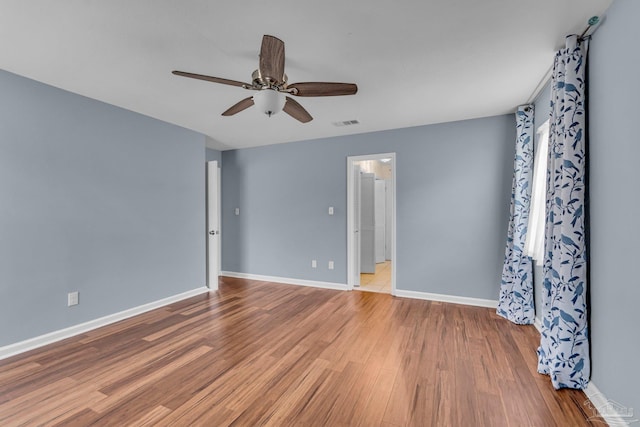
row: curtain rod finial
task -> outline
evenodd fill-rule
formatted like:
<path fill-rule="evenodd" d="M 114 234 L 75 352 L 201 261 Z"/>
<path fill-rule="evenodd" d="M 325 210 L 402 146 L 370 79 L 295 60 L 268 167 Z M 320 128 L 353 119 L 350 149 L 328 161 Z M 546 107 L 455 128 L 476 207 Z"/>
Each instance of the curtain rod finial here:
<path fill-rule="evenodd" d="M 579 39 L 584 39 L 587 37 L 585 37 L 589 31 L 593 29 L 599 25 L 601 21 L 599 16 L 592 16 L 588 21 L 588 25 L 587 27 L 579 37 Z"/>

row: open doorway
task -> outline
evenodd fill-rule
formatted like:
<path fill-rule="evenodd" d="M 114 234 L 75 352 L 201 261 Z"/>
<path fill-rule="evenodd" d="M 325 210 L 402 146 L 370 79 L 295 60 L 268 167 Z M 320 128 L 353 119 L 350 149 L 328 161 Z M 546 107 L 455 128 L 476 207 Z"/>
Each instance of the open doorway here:
<path fill-rule="evenodd" d="M 347 189 L 348 203 L 348 289 L 358 290 L 396 294 L 395 275 L 395 195 L 396 191 L 395 164 L 395 152 L 362 156 L 347 157 L 348 175 Z"/>

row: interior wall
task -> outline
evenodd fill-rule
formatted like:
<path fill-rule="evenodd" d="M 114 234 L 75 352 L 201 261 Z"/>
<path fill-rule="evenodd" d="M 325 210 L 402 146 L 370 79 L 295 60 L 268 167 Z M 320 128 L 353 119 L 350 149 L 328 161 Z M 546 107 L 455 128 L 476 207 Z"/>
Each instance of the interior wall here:
<path fill-rule="evenodd" d="M 222 154 L 221 151 L 216 150 L 208 148 L 206 148 L 205 153 L 205 160 L 208 161 L 218 161 L 218 164 L 221 165 L 222 158 Z"/>
<path fill-rule="evenodd" d="M 225 271 L 347 284 L 346 225 L 346 157 L 350 156 L 391 152 L 397 153 L 397 289 L 490 299 L 497 299 L 506 236 L 515 142 L 515 121 L 513 115 L 495 117 L 315 140 L 223 152 L 222 185 L 222 266 Z M 336 263 L 334 271 L 327 268 L 330 259 Z M 318 260 L 318 269 L 311 268 L 311 259 Z M 336 208 L 333 217 L 327 214 L 329 206 Z M 238 207 L 241 215 L 233 214 Z"/>
<path fill-rule="evenodd" d="M 592 38 L 589 54 L 589 107 L 590 259 L 590 330 L 592 361 L 592 380 L 607 397 L 627 408 L 635 408 L 637 420 L 640 407 L 640 375 L 637 367 L 640 350 L 640 337 L 638 333 L 640 292 L 637 267 L 640 250 L 640 228 L 637 223 L 640 213 L 638 162 L 640 147 L 637 128 L 640 57 L 640 28 L 636 20 L 640 15 L 640 2 L 633 0 L 616 0 L 610 8 L 604 21 Z"/>
<path fill-rule="evenodd" d="M 204 137 L 200 134 L 5 72 L 0 70 L 0 251 L 0 347 L 204 286 L 205 280 Z M 67 292 L 79 291 L 79 305 L 67 308 Z"/>

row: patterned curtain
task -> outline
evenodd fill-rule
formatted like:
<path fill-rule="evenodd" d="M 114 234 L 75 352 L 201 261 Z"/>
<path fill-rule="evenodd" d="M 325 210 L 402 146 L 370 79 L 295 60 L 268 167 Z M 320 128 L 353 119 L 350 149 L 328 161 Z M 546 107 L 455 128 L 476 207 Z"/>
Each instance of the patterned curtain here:
<path fill-rule="evenodd" d="M 566 48 L 559 51 L 555 59 L 552 82 L 551 109 L 547 182 L 543 292 L 543 321 L 540 346 L 538 350 L 538 372 L 550 375 L 554 387 L 583 389 L 588 385 L 590 370 L 586 298 L 587 270 L 585 231 L 585 191 L 586 166 L 585 125 L 586 89 L 585 72 L 588 42 L 569 35 L 566 42 Z"/>
<path fill-rule="evenodd" d="M 534 322 L 535 314 L 533 296 L 533 285 L 532 260 L 524 253 L 530 205 L 533 169 L 533 121 L 534 113 L 533 106 L 527 105 L 518 107 L 516 114 L 517 135 L 510 212 L 510 217 L 502 276 L 499 302 L 497 310 L 498 314 L 517 324 L 530 324 Z"/>

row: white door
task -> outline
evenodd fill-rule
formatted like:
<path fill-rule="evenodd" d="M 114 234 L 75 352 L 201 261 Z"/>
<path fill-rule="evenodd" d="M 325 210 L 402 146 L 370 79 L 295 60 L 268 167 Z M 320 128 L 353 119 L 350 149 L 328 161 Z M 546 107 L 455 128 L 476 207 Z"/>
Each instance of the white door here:
<path fill-rule="evenodd" d="M 375 230 L 374 234 L 375 242 L 375 263 L 383 263 L 385 260 L 385 242 L 386 244 L 385 233 L 386 222 L 385 218 L 386 212 L 385 206 L 386 202 L 385 188 L 385 184 L 384 180 L 376 180 L 375 183 L 374 210 L 374 218 Z"/>
<path fill-rule="evenodd" d="M 386 211 L 385 216 L 385 257 L 387 261 L 392 260 L 392 252 L 391 248 L 392 244 L 392 206 L 393 200 L 392 196 L 393 186 L 390 178 L 385 181 L 385 193 L 386 197 L 385 208 Z"/>
<path fill-rule="evenodd" d="M 220 224 L 219 219 L 220 197 L 220 181 L 219 176 L 220 172 L 217 161 L 208 161 L 207 164 L 207 257 L 207 285 L 210 290 L 218 290 L 218 281 L 220 261 Z"/>
<path fill-rule="evenodd" d="M 363 173 L 361 176 L 361 213 L 360 234 L 361 244 L 360 259 L 361 257 L 360 270 L 363 273 L 375 273 L 375 221 L 374 217 L 375 207 L 375 175 L 372 173 Z"/>
<path fill-rule="evenodd" d="M 355 263 L 358 267 L 353 270 L 353 286 L 360 286 L 360 274 L 361 242 L 360 236 L 361 208 L 361 170 L 359 165 L 354 165 L 353 172 L 353 212 L 352 210 L 353 218 L 353 239 L 355 251 Z"/>

